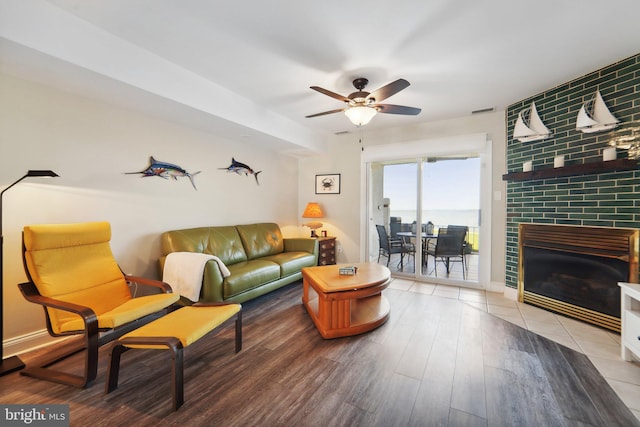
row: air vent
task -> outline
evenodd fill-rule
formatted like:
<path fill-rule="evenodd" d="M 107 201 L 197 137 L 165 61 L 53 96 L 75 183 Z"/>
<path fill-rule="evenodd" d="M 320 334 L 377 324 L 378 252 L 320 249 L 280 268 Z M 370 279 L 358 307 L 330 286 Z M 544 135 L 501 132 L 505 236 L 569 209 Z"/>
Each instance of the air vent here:
<path fill-rule="evenodd" d="M 346 130 L 343 131 L 335 132 L 334 135 L 342 135 L 347 134 L 350 132 Z"/>
<path fill-rule="evenodd" d="M 490 108 L 481 109 L 472 111 L 471 113 L 474 114 L 479 114 L 488 112 L 492 112 L 494 111 L 494 107 L 488 107 Z"/>

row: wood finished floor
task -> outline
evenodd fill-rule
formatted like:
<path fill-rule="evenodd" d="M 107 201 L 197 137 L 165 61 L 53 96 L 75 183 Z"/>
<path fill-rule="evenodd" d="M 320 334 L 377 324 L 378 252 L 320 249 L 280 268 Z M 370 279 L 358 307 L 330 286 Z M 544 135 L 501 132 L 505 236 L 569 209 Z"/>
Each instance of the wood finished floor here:
<path fill-rule="evenodd" d="M 71 426 L 155 425 L 224 426 L 619 426 L 640 426 L 638 421 L 584 355 L 477 309 L 461 301 L 392 289 L 384 291 L 391 304 L 391 319 L 381 328 L 361 336 L 331 340 L 322 340 L 301 304 L 301 284 L 295 284 L 244 305 L 244 348 L 239 354 L 234 353 L 232 323 L 185 349 L 185 404 L 175 413 L 171 411 L 170 366 L 168 352 L 143 350 L 131 351 L 123 355 L 119 389 L 108 395 L 103 395 L 108 348 L 102 349 L 99 377 L 89 388 L 82 390 L 11 374 L 0 378 L 0 402 L 23 404 L 69 403 Z M 78 355 L 63 363 L 71 366 L 78 364 Z M 23 357 L 27 364 L 34 354 Z"/>

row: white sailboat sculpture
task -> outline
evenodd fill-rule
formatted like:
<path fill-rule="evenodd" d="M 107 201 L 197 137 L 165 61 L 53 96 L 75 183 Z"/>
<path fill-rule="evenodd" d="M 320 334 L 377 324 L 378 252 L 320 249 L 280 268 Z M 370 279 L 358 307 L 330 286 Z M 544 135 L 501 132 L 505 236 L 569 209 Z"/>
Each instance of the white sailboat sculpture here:
<path fill-rule="evenodd" d="M 539 116 L 534 102 L 532 102 L 531 106 L 519 112 L 514 128 L 513 137 L 521 142 L 531 142 L 545 139 L 553 135 L 541 120 Z"/>
<path fill-rule="evenodd" d="M 577 116 L 576 125 L 576 129 L 586 133 L 591 133 L 609 130 L 617 127 L 619 122 L 611 113 L 607 107 L 599 91 L 596 91 L 596 93 L 589 101 L 582 105 Z"/>

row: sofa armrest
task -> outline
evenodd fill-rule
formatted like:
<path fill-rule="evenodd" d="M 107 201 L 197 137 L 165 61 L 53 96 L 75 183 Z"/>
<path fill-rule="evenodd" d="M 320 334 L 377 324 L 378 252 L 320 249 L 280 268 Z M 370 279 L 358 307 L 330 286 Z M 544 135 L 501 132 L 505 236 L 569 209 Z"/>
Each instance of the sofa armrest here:
<path fill-rule="evenodd" d="M 318 240 L 313 238 L 284 238 L 284 252 L 307 252 L 316 255 L 318 254 Z"/>
<path fill-rule="evenodd" d="M 213 260 L 209 260 L 205 265 L 203 276 L 203 282 L 201 294 L 202 294 L 200 301 L 209 302 L 222 302 L 224 298 L 223 293 L 223 284 L 224 278 L 217 262 Z"/>
<path fill-rule="evenodd" d="M 205 265 L 203 276 L 203 281 L 200 301 L 211 302 L 223 302 L 223 284 L 224 278 L 217 262 L 213 260 L 209 260 Z M 164 265 L 166 261 L 166 256 L 160 256 L 159 263 L 160 276 L 162 277 L 163 273 Z"/>

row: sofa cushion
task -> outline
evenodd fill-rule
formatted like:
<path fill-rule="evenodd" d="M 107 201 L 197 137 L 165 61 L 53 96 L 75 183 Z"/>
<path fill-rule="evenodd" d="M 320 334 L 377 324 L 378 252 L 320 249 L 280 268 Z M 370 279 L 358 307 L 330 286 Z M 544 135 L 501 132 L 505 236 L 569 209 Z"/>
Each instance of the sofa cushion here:
<path fill-rule="evenodd" d="M 219 227 L 205 227 L 179 230 L 169 231 L 162 234 L 162 250 L 164 255 L 174 252 L 190 252 L 203 253 L 218 256 L 226 266 L 247 260 L 247 256 L 244 250 L 241 239 L 235 227 L 231 226 L 221 226 Z"/>
<path fill-rule="evenodd" d="M 274 223 L 259 223 L 257 224 L 240 225 L 236 226 L 246 252 L 247 257 L 249 260 L 280 253 L 284 251 L 283 237 L 278 225 Z"/>
<path fill-rule="evenodd" d="M 228 266 L 231 273 L 229 277 L 225 278 L 223 283 L 225 299 L 232 297 L 246 291 L 260 286 L 280 278 L 280 266 L 276 263 L 266 260 L 258 259 L 238 263 Z"/>
<path fill-rule="evenodd" d="M 281 276 L 287 276 L 299 272 L 304 267 L 308 267 L 315 266 L 317 262 L 315 254 L 306 252 L 284 252 L 279 254 L 268 256 L 261 259 L 268 260 L 277 263 L 280 267 Z"/>

